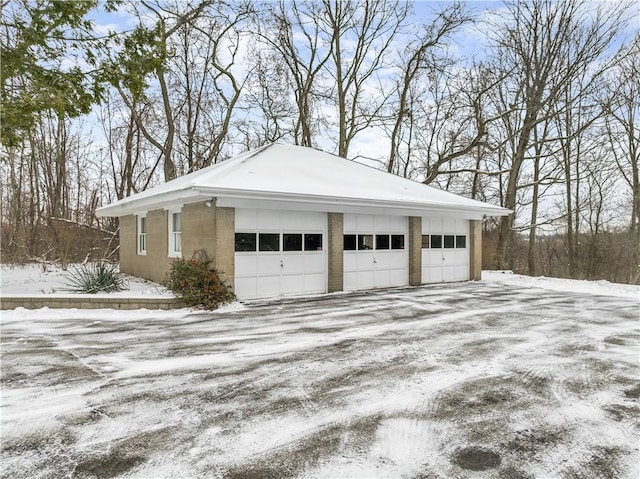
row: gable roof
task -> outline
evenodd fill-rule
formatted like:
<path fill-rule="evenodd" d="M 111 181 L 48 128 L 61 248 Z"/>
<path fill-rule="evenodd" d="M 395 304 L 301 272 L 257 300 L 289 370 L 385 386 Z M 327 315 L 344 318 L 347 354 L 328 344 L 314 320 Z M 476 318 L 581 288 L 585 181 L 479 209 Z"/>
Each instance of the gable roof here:
<path fill-rule="evenodd" d="M 501 216 L 509 214 L 510 210 L 473 200 L 410 180 L 312 148 L 290 145 L 270 144 L 165 183 L 98 209 L 98 216 L 122 216 L 174 205 L 216 198 L 218 206 L 302 209 L 335 212 L 364 212 L 415 215 L 433 214 L 463 216 L 472 219 L 488 215 Z"/>

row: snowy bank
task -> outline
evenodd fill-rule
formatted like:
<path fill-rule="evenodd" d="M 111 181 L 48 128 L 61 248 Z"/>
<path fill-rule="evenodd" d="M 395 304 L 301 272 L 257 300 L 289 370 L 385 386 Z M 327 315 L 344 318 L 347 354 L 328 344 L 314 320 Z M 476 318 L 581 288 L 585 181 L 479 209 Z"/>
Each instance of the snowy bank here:
<path fill-rule="evenodd" d="M 84 294 L 76 294 L 66 291 L 67 274 L 80 265 L 70 264 L 65 272 L 59 265 L 43 264 L 30 264 L 18 266 L 4 264 L 0 265 L 1 291 L 2 295 L 15 297 L 54 296 L 72 297 L 77 296 L 81 298 L 88 296 Z M 100 293 L 90 296 L 95 298 L 106 297 L 123 297 L 170 298 L 174 297 L 173 293 L 156 283 L 128 275 L 124 275 L 129 285 L 129 290 L 111 293 Z"/>
<path fill-rule="evenodd" d="M 536 277 L 514 274 L 510 271 L 488 271 L 486 270 L 482 272 L 482 281 L 512 286 L 532 287 L 556 291 L 593 294 L 597 295 L 621 297 L 633 299 L 640 301 L 640 286 L 614 283 L 602 280 L 597 281 L 579 280 L 556 278 L 551 278 L 542 276 Z"/>

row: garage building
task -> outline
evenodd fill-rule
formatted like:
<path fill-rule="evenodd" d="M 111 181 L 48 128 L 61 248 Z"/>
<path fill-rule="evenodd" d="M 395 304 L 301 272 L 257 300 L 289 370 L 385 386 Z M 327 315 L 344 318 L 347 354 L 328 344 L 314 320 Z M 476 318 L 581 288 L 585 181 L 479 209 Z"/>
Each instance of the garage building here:
<path fill-rule="evenodd" d="M 175 257 L 189 258 L 202 251 L 241 299 L 309 294 L 481 279 L 481 222 L 484 215 L 501 216 L 509 214 L 509 210 L 456 195 L 311 148 L 290 145 L 270 144 L 200 170 L 98 209 L 98 215 L 120 217 L 120 265 L 123 272 L 161 282 Z"/>

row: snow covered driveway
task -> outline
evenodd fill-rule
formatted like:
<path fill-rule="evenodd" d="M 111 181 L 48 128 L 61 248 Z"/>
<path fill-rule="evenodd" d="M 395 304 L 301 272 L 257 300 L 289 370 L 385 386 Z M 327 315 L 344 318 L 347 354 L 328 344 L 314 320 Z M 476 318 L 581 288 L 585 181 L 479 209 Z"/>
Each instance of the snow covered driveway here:
<path fill-rule="evenodd" d="M 193 477 L 268 478 L 290 477 L 521 478 L 639 478 L 638 419 L 640 408 L 638 301 L 633 299 L 537 289 L 481 282 L 318 297 L 305 300 L 259 303 L 223 313 L 143 311 L 18 310 L 2 313 L 2 478 L 71 477 Z"/>

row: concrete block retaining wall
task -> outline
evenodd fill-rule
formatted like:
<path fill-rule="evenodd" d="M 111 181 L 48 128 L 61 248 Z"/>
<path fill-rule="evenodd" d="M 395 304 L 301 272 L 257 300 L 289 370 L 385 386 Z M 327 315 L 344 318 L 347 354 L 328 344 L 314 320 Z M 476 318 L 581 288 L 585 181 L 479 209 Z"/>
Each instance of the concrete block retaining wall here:
<path fill-rule="evenodd" d="M 116 297 L 111 298 L 86 296 L 78 297 L 77 295 L 68 297 L 62 296 L 49 297 L 45 296 L 22 297 L 18 296 L 4 296 L 0 297 L 0 309 L 5 310 L 14 309 L 20 307 L 27 309 L 35 309 L 46 307 L 55 309 L 66 308 L 89 309 L 100 309 L 104 308 L 111 309 L 129 310 L 145 308 L 165 310 L 183 308 L 187 306 L 178 298 L 138 298 Z"/>

